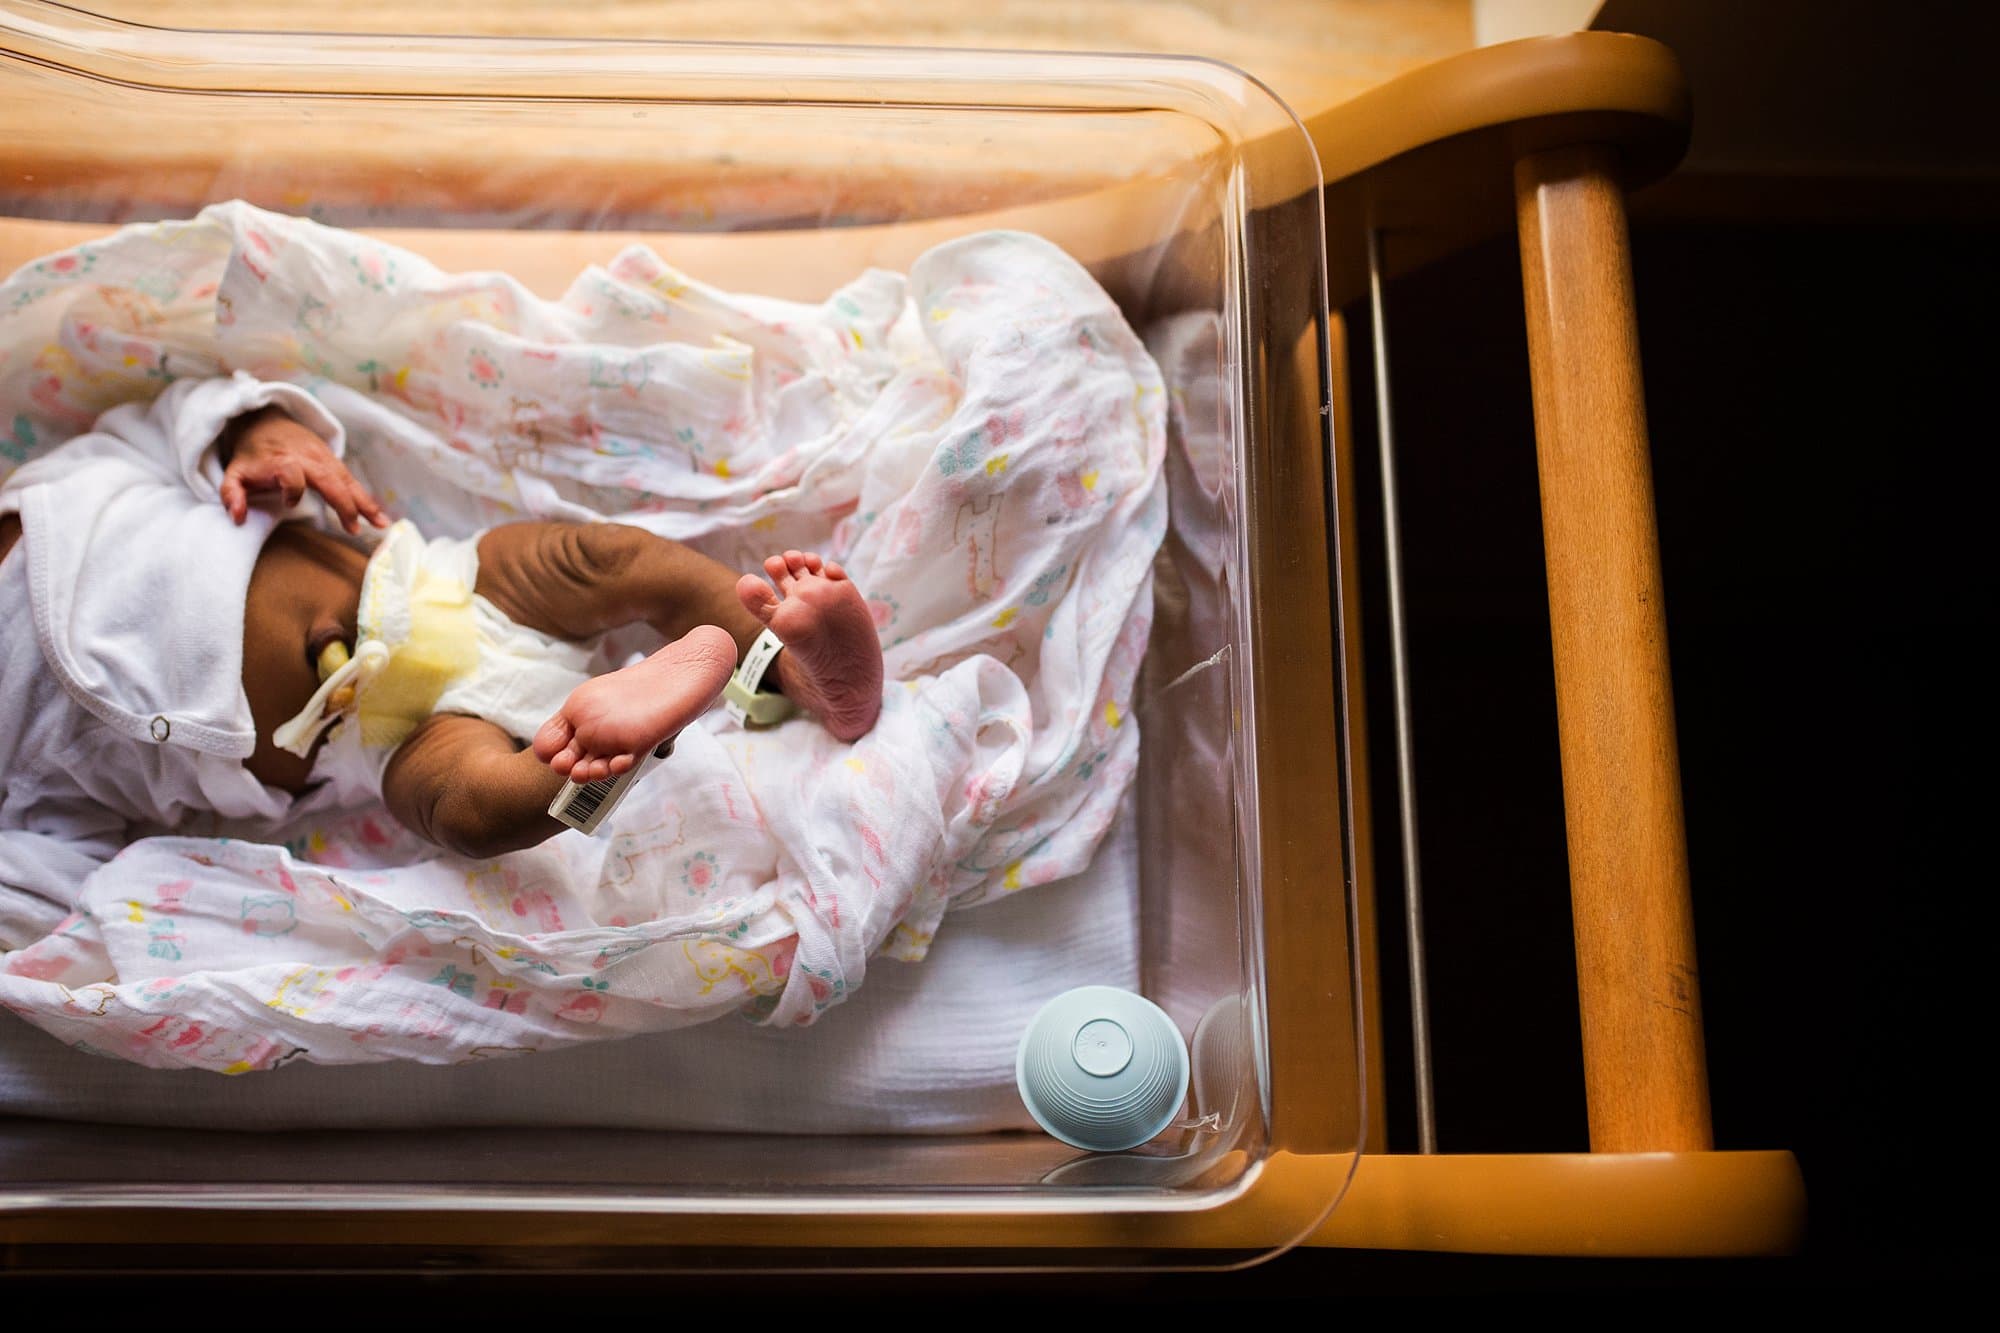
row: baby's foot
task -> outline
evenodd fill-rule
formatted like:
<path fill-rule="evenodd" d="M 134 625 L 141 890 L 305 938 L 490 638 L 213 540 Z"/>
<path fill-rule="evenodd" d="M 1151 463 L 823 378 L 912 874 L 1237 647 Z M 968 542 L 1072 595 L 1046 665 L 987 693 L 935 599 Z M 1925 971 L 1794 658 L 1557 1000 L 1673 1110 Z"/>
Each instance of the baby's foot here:
<path fill-rule="evenodd" d="M 640 662 L 582 684 L 572 692 L 561 709 L 542 726 L 533 740 L 534 753 L 556 773 L 581 784 L 625 773 L 644 755 L 704 713 L 715 701 L 736 666 L 736 644 L 729 634 L 717 626 L 700 626 Z"/>
<path fill-rule="evenodd" d="M 861 595 L 840 566 L 813 553 L 792 550 L 765 560 L 765 568 L 778 591 L 755 575 L 744 575 L 736 589 L 746 609 L 770 627 L 785 646 L 775 662 L 778 681 L 785 694 L 801 708 L 812 713 L 840 740 L 853 741 L 871 729 L 880 710 L 884 671 L 882 654 L 874 621 Z"/>

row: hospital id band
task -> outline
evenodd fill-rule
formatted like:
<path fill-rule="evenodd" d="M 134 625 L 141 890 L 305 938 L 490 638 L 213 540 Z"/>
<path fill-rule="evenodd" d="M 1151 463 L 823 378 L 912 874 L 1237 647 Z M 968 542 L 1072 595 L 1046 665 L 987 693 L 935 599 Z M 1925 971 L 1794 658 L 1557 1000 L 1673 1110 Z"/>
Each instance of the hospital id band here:
<path fill-rule="evenodd" d="M 561 822 L 587 835 L 593 835 L 651 764 L 672 754 L 675 738 L 670 736 L 647 754 L 643 755 L 623 774 L 583 784 L 567 780 L 548 808 L 548 813 Z"/>
<path fill-rule="evenodd" d="M 767 628 L 759 636 L 724 688 L 723 700 L 726 711 L 740 726 L 768 726 L 783 720 L 793 712 L 793 703 L 781 694 L 760 690 L 762 682 L 784 644 Z"/>

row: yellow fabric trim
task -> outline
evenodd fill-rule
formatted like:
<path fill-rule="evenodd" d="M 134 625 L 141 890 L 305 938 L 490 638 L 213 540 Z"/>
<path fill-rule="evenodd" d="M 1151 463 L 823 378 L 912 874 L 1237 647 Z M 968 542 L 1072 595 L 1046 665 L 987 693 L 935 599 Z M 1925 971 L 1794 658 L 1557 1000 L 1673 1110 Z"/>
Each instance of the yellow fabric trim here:
<path fill-rule="evenodd" d="M 411 631 L 408 639 L 392 648 L 390 661 L 361 696 L 358 712 L 363 743 L 370 747 L 398 746 L 433 711 L 440 696 L 453 681 L 475 669 L 479 654 L 471 590 L 458 580 L 419 569 L 410 596 Z"/>

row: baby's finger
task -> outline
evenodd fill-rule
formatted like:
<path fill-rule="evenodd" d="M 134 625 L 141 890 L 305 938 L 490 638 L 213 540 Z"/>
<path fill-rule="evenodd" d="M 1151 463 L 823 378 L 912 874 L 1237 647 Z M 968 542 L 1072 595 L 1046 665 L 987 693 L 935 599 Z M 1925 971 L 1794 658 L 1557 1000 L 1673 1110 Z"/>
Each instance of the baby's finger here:
<path fill-rule="evenodd" d="M 307 481 L 303 467 L 295 461 L 287 460 L 281 464 L 277 480 L 281 488 L 285 510 L 289 510 L 299 504 L 303 499 L 307 489 Z"/>
<path fill-rule="evenodd" d="M 359 508 L 354 496 L 354 484 L 344 473 L 321 469 L 311 479 L 315 490 L 335 512 L 346 532 L 355 533 L 360 529 Z"/>
<path fill-rule="evenodd" d="M 238 456 L 225 471 L 225 475 L 236 479 L 245 498 L 246 508 L 250 497 L 259 492 L 282 488 L 285 462 L 281 459 Z"/>
<path fill-rule="evenodd" d="M 343 492 L 340 497 L 332 502 L 344 531 L 350 534 L 356 534 L 360 531 L 362 524 L 358 508 L 350 492 Z"/>
<path fill-rule="evenodd" d="M 389 526 L 388 517 L 366 489 L 341 460 L 323 449 L 312 467 L 316 478 L 315 487 L 339 511 L 343 524 L 349 532 L 358 532 L 360 518 L 365 517 L 379 528 Z"/>
<path fill-rule="evenodd" d="M 339 460 L 331 460 L 330 467 L 335 470 L 357 517 L 377 521 L 378 526 L 386 526 L 386 518 L 380 506 L 359 479 Z"/>
<path fill-rule="evenodd" d="M 234 522 L 240 526 L 246 520 L 248 503 L 246 492 L 240 479 L 233 469 L 225 473 L 220 489 L 220 498 L 222 503 Z"/>
<path fill-rule="evenodd" d="M 390 526 L 391 520 L 387 513 L 364 486 L 349 473 L 359 513 L 380 529 Z"/>

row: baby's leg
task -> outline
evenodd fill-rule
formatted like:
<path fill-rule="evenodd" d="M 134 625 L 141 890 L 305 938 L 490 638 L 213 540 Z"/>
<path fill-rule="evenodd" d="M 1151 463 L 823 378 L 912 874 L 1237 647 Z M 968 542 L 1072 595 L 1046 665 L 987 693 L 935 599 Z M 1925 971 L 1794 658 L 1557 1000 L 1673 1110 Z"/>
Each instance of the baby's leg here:
<path fill-rule="evenodd" d="M 636 623 L 646 623 L 668 640 L 679 640 L 699 625 L 720 626 L 734 640 L 738 656 L 747 651 L 764 626 L 736 598 L 737 572 L 683 545 L 629 525 L 610 523 L 523 522 L 492 528 L 479 539 L 477 591 L 515 622 L 562 639 L 578 640 Z"/>
<path fill-rule="evenodd" d="M 389 811 L 405 826 L 446 849 L 472 858 L 488 858 L 538 844 L 567 827 L 546 813 L 565 780 L 495 724 L 467 715 L 439 714 L 427 719 L 397 748 L 385 770 L 382 795 Z M 709 707 L 732 667 L 725 635 L 711 627 L 702 627 L 637 666 L 589 683 L 573 693 L 564 711 L 615 736 L 639 728 L 631 744 L 643 752 L 681 729 Z M 613 710 L 600 720 L 585 695 L 591 687 L 638 674 L 646 677 L 646 708 Z M 707 659 L 671 662 L 677 652 L 684 658 Z"/>
<path fill-rule="evenodd" d="M 435 844 L 465 856 L 484 859 L 539 843 L 566 827 L 546 813 L 564 781 L 494 724 L 467 715 L 437 714 L 426 720 L 394 753 L 384 773 L 383 796 L 388 809 L 402 824 Z"/>
<path fill-rule="evenodd" d="M 671 642 L 642 662 L 580 686 L 535 737 L 535 752 L 558 774 L 584 783 L 619 774 L 712 705 L 734 667 L 763 628 L 735 595 L 736 573 L 687 547 L 628 525 L 525 522 L 494 528 L 480 538 L 477 591 L 516 622 L 560 638 L 580 639 L 635 623 L 646 623 Z"/>
<path fill-rule="evenodd" d="M 764 562 L 777 591 L 756 575 L 741 575 L 681 545 L 625 524 L 522 523 L 494 529 L 481 538 L 478 591 L 518 622 L 561 637 L 577 639 L 642 620 L 673 642 L 644 662 L 581 686 L 535 738 L 535 752 L 557 772 L 584 783 L 620 773 L 711 704 L 731 669 L 767 624 L 786 645 L 767 678 L 843 740 L 853 740 L 871 728 L 881 705 L 882 659 L 873 621 L 863 598 L 838 566 L 812 553 L 789 551 Z"/>

